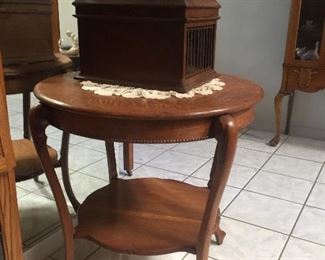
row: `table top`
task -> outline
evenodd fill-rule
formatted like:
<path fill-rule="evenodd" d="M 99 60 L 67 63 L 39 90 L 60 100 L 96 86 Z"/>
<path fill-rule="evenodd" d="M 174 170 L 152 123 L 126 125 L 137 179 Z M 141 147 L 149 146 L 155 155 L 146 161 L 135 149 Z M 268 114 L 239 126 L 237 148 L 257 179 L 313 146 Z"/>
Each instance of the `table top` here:
<path fill-rule="evenodd" d="M 137 98 L 132 99 L 116 96 L 102 96 L 94 94 L 93 92 L 81 89 L 80 81 L 73 79 L 74 73 L 69 73 L 49 78 L 37 84 L 34 90 L 36 97 L 40 100 L 42 104 L 61 110 L 83 114 L 87 114 L 89 116 L 128 119 L 155 120 L 163 120 L 199 118 L 217 116 L 222 114 L 235 113 L 251 108 L 263 98 L 263 91 L 261 87 L 251 81 L 245 80 L 235 76 L 225 75 L 220 76 L 221 81 L 226 83 L 222 91 L 215 91 L 212 95 L 203 96 L 198 94 L 191 98 L 180 99 L 173 97 L 164 100 Z"/>

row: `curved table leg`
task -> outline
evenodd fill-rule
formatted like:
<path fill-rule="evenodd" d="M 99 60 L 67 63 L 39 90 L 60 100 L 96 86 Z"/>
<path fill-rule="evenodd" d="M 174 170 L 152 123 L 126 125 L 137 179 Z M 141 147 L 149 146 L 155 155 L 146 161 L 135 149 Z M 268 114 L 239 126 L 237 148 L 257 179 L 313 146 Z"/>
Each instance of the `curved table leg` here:
<path fill-rule="evenodd" d="M 222 243 L 225 233 L 220 229 L 218 216 L 219 214 L 219 207 L 222 195 L 224 191 L 232 165 L 235 154 L 238 136 L 238 129 L 233 118 L 229 115 L 224 115 L 219 118 L 215 125 L 216 133 L 220 133 L 215 137 L 218 141 L 215 153 L 212 167 L 208 184 L 210 191 L 201 226 L 199 234 L 197 253 L 197 260 L 208 260 L 208 252 L 211 241 L 211 234 L 217 232 L 217 243 Z"/>
<path fill-rule="evenodd" d="M 30 95 L 30 91 L 28 89 L 23 92 L 23 126 L 24 138 L 30 139 L 31 136 L 30 135 L 29 116 L 31 99 Z"/>
<path fill-rule="evenodd" d="M 65 260 L 73 260 L 73 247 L 74 249 L 73 236 L 74 230 L 71 216 L 70 216 L 69 212 L 64 195 L 62 190 L 57 176 L 53 165 L 50 158 L 47 147 L 47 138 L 45 130 L 48 125 L 48 123 L 44 116 L 47 111 L 42 105 L 38 105 L 32 109 L 30 115 L 31 131 L 35 146 L 51 188 L 58 210 L 63 230 L 65 245 Z"/>
<path fill-rule="evenodd" d="M 114 142 L 110 141 L 105 141 L 106 150 L 108 167 L 109 169 L 109 180 L 112 181 L 112 180 L 117 178 L 117 170 L 116 159 L 115 155 Z"/>
<path fill-rule="evenodd" d="M 295 92 L 293 91 L 289 96 L 288 108 L 287 117 L 285 133 L 286 134 L 288 135 L 290 131 L 290 126 L 292 114 L 293 104 L 294 100 L 294 96 Z"/>
<path fill-rule="evenodd" d="M 61 143 L 60 160 L 61 169 L 63 182 L 66 193 L 73 207 L 75 212 L 77 212 L 80 206 L 80 204 L 76 197 L 74 193 L 71 185 L 69 172 L 68 163 L 69 144 L 70 134 L 68 133 L 63 131 Z"/>
<path fill-rule="evenodd" d="M 20 228 L 19 216 L 17 202 L 17 198 L 15 185 L 15 174 L 13 170 L 9 170 L 8 172 L 2 173 L 0 175 L 0 216 L 1 232 L 2 240 L 4 255 L 6 260 L 23 260 L 22 243 Z"/>
<path fill-rule="evenodd" d="M 275 146 L 279 143 L 280 139 L 281 125 L 281 109 L 282 101 L 284 96 L 288 95 L 289 94 L 279 92 L 275 97 L 274 100 L 275 111 L 276 119 L 276 134 L 273 138 L 269 143 L 270 146 Z"/>
<path fill-rule="evenodd" d="M 134 165 L 134 156 L 133 158 L 134 153 L 133 148 L 133 144 L 131 143 L 123 143 L 123 154 L 124 166 L 124 170 L 129 174 L 127 175 L 132 176 L 132 172 Z"/>

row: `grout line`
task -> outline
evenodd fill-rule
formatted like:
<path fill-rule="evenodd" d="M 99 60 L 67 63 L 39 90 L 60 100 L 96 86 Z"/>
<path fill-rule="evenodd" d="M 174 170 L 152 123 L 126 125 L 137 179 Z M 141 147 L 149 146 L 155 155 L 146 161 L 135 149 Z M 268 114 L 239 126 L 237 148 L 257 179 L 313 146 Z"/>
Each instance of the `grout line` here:
<path fill-rule="evenodd" d="M 246 183 L 241 189 L 239 192 L 230 202 L 224 209 L 221 213 L 222 215 L 225 212 L 234 201 L 242 192 L 254 178 L 263 168 L 270 160 L 276 152 L 276 151 L 280 149 L 280 147 L 284 144 L 286 140 L 279 145 L 279 146 L 271 155 L 256 172 Z"/>
<path fill-rule="evenodd" d="M 294 238 L 300 240 L 311 243 L 324 247 L 325 247 L 325 244 L 323 244 L 309 240 L 302 238 L 294 236 L 290 236 L 290 238 Z"/>
<path fill-rule="evenodd" d="M 206 165 L 212 160 L 213 162 L 213 158 L 209 160 L 202 165 L 190 174 L 189 174 L 187 178 L 184 179 L 184 182 L 190 178 L 196 178 L 198 177 L 193 176 L 194 172 L 195 173 Z M 203 179 L 204 178 L 199 178 L 197 179 L 201 179 L 204 180 L 208 183 L 209 180 Z"/>
<path fill-rule="evenodd" d="M 171 148 L 167 149 L 162 149 L 161 153 L 160 153 L 149 160 L 143 163 L 140 163 L 141 165 L 145 165 L 150 162 L 152 161 L 161 155 L 165 153 L 166 153 L 166 152 L 171 150 Z M 122 155 L 121 157 L 123 158 L 123 162 L 124 161 L 124 157 Z M 138 162 L 134 160 L 135 163 L 138 163 Z M 135 154 L 135 149 L 134 152 Z M 161 149 L 160 147 L 159 149 Z"/>
<path fill-rule="evenodd" d="M 292 228 L 282 250 L 280 254 L 278 259 L 280 260 L 283 254 L 291 236 L 298 222 L 303 211 L 307 205 L 306 204 L 316 184 L 316 180 L 317 180 L 322 171 L 325 166 L 325 163 L 323 163 L 323 165 L 319 171 L 318 175 L 308 194 L 304 202 L 303 206 L 300 211 Z"/>
<path fill-rule="evenodd" d="M 258 152 L 271 155 L 272 153 L 272 156 L 274 152 L 270 152 L 259 150 L 246 147 L 242 147 L 237 145 L 236 149 L 237 151 L 237 148 L 244 149 L 244 150 L 248 150 L 256 152 Z M 275 152 L 277 150 L 276 148 Z"/>
<path fill-rule="evenodd" d="M 140 166 L 136 169 L 138 169 L 143 166 L 152 168 L 165 171 L 176 174 L 181 175 L 185 177 L 188 177 L 189 175 L 182 173 L 170 170 L 169 170 L 155 166 L 143 164 L 143 165 Z"/>
<path fill-rule="evenodd" d="M 275 155 L 277 156 L 281 156 L 289 158 L 292 158 L 305 161 L 311 162 L 315 163 L 322 164 L 325 162 L 323 161 L 318 161 L 312 160 L 305 158 L 298 157 L 285 154 L 276 153 Z"/>
<path fill-rule="evenodd" d="M 249 222 L 235 218 L 229 216 L 223 215 L 221 216 L 224 218 L 225 218 L 236 221 L 242 223 L 256 227 L 276 233 L 287 236 L 288 238 L 289 236 L 289 235 L 283 232 L 276 230 L 265 227 Z"/>
<path fill-rule="evenodd" d="M 87 260 L 98 252 L 102 247 L 99 246 L 97 249 L 92 252 L 87 256 L 83 259 L 86 260 Z"/>
<path fill-rule="evenodd" d="M 184 151 L 174 150 L 175 147 L 178 147 L 176 146 L 170 149 L 174 152 L 182 153 L 183 154 L 190 155 L 202 158 L 211 160 L 212 158 L 213 160 L 214 154 L 210 155 L 212 156 L 206 156 L 200 155 L 196 153 L 193 153 Z M 211 144 L 212 144 L 214 143 L 210 142 L 207 141 L 212 139 L 215 140 L 212 138 L 208 139 L 199 141 L 196 141 L 197 142 L 207 142 Z M 186 143 L 178 143 L 181 144 L 188 144 Z M 217 142 L 214 144 L 217 145 Z M 194 142 L 192 143 L 195 143 L 195 141 Z"/>
<path fill-rule="evenodd" d="M 312 180 L 304 178 L 297 177 L 289 175 L 287 175 L 282 173 L 274 172 L 276 171 L 262 169 L 262 171 L 269 173 L 283 176 L 295 179 L 302 180 L 308 182 L 314 183 L 316 179 L 314 180 Z"/>
<path fill-rule="evenodd" d="M 242 190 L 247 192 L 256 194 L 261 195 L 272 198 L 284 201 L 289 202 L 293 204 L 297 204 L 298 205 L 303 206 L 303 203 L 301 203 L 294 201 L 278 197 L 272 195 L 266 194 L 259 192 L 254 191 L 245 189 L 243 188 Z"/>
<path fill-rule="evenodd" d="M 45 238 L 49 237 L 56 231 L 58 231 L 61 225 L 61 223 L 59 219 L 56 222 L 48 226 L 43 229 L 38 233 L 26 240 L 24 242 L 25 245 L 31 248 L 37 244 Z"/>
<path fill-rule="evenodd" d="M 62 246 L 56 250 L 52 252 L 50 256 L 48 256 L 55 260 L 57 260 L 57 258 L 53 256 L 55 254 L 61 250 L 64 250 L 65 246 L 64 245 Z"/>
<path fill-rule="evenodd" d="M 81 167 L 82 168 L 74 169 L 69 167 L 69 162 L 68 163 L 69 172 L 71 170 L 74 172 L 78 172 L 85 168 L 90 166 L 106 158 L 107 157 L 103 157 L 103 158 L 97 160 L 90 163 L 86 165 Z M 68 156 L 68 161 L 69 161 L 69 157 Z"/>
<path fill-rule="evenodd" d="M 265 196 L 266 197 L 274 198 L 280 200 L 288 202 L 299 205 L 303 206 L 303 203 L 301 203 L 294 201 L 278 197 L 263 193 L 250 190 L 249 190 L 235 186 L 227 184 L 226 187 L 229 187 L 234 189 L 241 190 L 252 193 Z M 185 179 L 192 178 L 204 181 L 208 182 L 207 181 L 209 180 L 199 177 L 193 176 L 189 176 L 189 177 Z M 307 204 L 308 207 L 323 210 L 325 210 L 324 208 L 320 208 L 315 206 L 312 206 Z"/>

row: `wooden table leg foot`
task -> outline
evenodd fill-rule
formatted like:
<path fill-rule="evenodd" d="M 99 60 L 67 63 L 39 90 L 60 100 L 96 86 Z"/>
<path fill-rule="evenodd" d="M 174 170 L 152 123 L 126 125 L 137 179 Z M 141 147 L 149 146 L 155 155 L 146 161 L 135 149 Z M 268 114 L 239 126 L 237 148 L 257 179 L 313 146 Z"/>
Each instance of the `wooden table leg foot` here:
<path fill-rule="evenodd" d="M 133 144 L 131 143 L 123 143 L 123 154 L 124 166 L 124 170 L 127 172 L 128 176 L 132 176 L 133 175 L 132 171 L 134 166 L 133 149 Z"/>
<path fill-rule="evenodd" d="M 280 136 L 277 135 L 273 137 L 272 140 L 269 141 L 269 145 L 273 147 L 276 146 L 278 145 L 276 144 L 278 144 L 280 140 Z"/>
<path fill-rule="evenodd" d="M 39 175 L 33 177 L 34 181 L 38 184 L 44 185 L 44 183 L 45 182 L 41 181 L 40 182 Z"/>
<path fill-rule="evenodd" d="M 222 244 L 226 234 L 224 231 L 219 228 L 215 231 L 214 235 L 216 240 L 216 244 L 219 245 L 221 245 Z"/>
<path fill-rule="evenodd" d="M 222 244 L 226 234 L 220 227 L 220 209 L 219 207 L 218 211 L 215 227 L 214 235 L 216 240 L 216 244 L 219 245 L 221 245 Z"/>

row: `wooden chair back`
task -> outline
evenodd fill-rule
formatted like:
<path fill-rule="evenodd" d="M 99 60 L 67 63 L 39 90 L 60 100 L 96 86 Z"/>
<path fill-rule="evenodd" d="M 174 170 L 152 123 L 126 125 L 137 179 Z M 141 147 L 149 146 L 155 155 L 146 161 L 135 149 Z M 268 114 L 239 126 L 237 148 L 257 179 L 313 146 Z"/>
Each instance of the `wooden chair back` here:
<path fill-rule="evenodd" d="M 15 166 L 15 160 L 12 142 L 10 135 L 8 115 L 6 100 L 1 53 L 0 51 L 0 222 L 2 242 L 5 259 L 12 260 L 22 260 L 22 242 L 21 238 L 19 218 L 17 202 L 17 196 L 15 186 L 15 174 L 14 170 Z"/>
<path fill-rule="evenodd" d="M 59 19 L 58 4 L 58 0 L 51 0 L 52 12 L 52 33 L 53 49 L 54 53 L 58 53 L 59 51 L 59 47 L 58 42 L 60 38 L 60 32 Z"/>
<path fill-rule="evenodd" d="M 12 143 L 10 135 L 8 113 L 6 99 L 6 93 L 5 89 L 3 73 L 2 58 L 0 52 L 0 169 L 1 175 L 3 171 L 12 171 L 16 165 L 15 160 Z"/>

